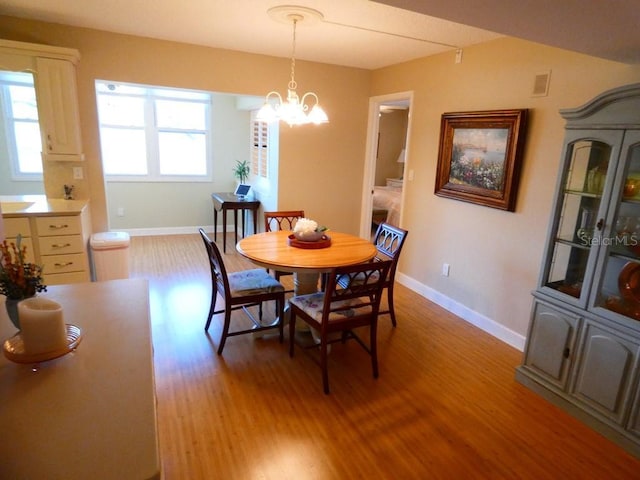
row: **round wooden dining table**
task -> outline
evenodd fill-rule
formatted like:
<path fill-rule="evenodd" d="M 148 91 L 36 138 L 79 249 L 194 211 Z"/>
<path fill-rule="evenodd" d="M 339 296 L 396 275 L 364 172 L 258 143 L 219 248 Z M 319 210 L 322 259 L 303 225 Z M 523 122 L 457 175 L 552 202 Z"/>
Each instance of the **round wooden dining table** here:
<path fill-rule="evenodd" d="M 317 292 L 319 275 L 331 271 L 332 268 L 365 262 L 372 259 L 376 254 L 376 249 L 372 242 L 357 236 L 339 232 L 330 231 L 326 234 L 331 240 L 331 244 L 325 248 L 300 248 L 289 244 L 290 231 L 275 231 L 255 234 L 242 239 L 237 244 L 236 248 L 239 253 L 259 266 L 275 270 L 294 273 L 294 295 L 313 293 Z"/>

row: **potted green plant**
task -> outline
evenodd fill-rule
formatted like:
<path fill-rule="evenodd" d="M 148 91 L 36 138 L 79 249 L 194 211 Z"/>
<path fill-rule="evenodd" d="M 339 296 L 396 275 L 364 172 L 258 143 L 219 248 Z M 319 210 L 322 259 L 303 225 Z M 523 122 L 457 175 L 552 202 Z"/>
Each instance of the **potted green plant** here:
<path fill-rule="evenodd" d="M 239 183 L 244 184 L 248 178 L 250 172 L 250 168 L 246 160 L 241 161 L 236 161 L 236 165 L 233 169 L 234 176 L 238 179 Z"/>

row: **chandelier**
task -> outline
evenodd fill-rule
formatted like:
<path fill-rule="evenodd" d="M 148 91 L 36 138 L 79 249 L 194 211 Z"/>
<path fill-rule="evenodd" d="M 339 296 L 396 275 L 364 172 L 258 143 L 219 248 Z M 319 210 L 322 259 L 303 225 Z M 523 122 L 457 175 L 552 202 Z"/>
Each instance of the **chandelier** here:
<path fill-rule="evenodd" d="M 296 90 L 297 86 L 295 79 L 296 26 L 298 22 L 302 21 L 306 18 L 300 11 L 303 7 L 295 7 L 298 11 L 294 10 L 284 11 L 284 7 L 275 7 L 268 12 L 273 15 L 279 15 L 293 24 L 293 34 L 290 79 L 287 88 L 286 102 L 278 92 L 272 91 L 266 95 L 265 103 L 257 113 L 256 120 L 270 122 L 280 120 L 284 121 L 290 126 L 307 124 L 311 123 L 316 124 L 328 123 L 328 116 L 320 106 L 318 96 L 313 92 L 307 92 L 300 98 Z M 304 9 L 306 14 L 311 10 L 316 16 L 321 14 L 310 9 Z"/>

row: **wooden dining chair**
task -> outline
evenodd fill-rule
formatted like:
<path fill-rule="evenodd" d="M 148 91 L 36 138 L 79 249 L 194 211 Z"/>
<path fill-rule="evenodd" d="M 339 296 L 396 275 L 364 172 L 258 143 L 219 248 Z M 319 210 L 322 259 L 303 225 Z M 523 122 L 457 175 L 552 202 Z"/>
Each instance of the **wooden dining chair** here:
<path fill-rule="evenodd" d="M 300 318 L 312 328 L 319 332 L 320 343 L 305 348 L 319 348 L 324 393 L 329 394 L 328 367 L 328 344 L 353 339 L 370 354 L 374 379 L 378 377 L 377 340 L 377 322 L 383 286 L 393 262 L 389 260 L 357 264 L 333 269 L 327 276 L 327 283 L 325 291 L 306 295 L 295 296 L 289 300 L 291 311 L 289 339 L 289 355 L 294 357 L 294 345 L 305 346 L 295 340 L 296 318 Z M 368 345 L 354 332 L 355 328 L 369 326 L 370 337 Z M 336 332 L 342 333 L 339 338 L 329 337 Z M 338 279 L 345 283 L 338 286 Z"/>
<path fill-rule="evenodd" d="M 279 329 L 279 341 L 283 343 L 283 327 L 285 297 L 283 285 L 270 275 L 263 269 L 259 268 L 227 273 L 221 254 L 215 242 L 210 239 L 201 227 L 199 231 L 205 246 L 210 264 L 212 287 L 211 303 L 204 331 L 208 332 L 214 314 L 224 313 L 224 323 L 217 353 L 221 356 L 227 337 L 273 329 Z M 230 332 L 231 312 L 242 309 L 253 323 L 253 328 L 238 330 Z M 272 300 L 276 302 L 276 318 L 271 324 L 262 324 L 263 309 L 261 303 Z M 224 308 L 219 310 L 215 309 L 219 294 L 224 301 Z M 247 309 L 253 306 L 258 306 L 258 319 Z"/>
<path fill-rule="evenodd" d="M 305 218 L 304 210 L 290 210 L 288 211 L 276 211 L 264 212 L 265 228 L 265 232 L 280 231 L 293 231 L 296 223 L 300 218 Z M 279 281 L 282 276 L 293 274 L 290 272 L 274 271 L 273 272 L 275 278 Z M 290 293 L 293 291 L 288 289 L 285 293 Z"/>
<path fill-rule="evenodd" d="M 397 325 L 393 299 L 396 269 L 403 246 L 408 234 L 408 231 L 384 222 L 378 226 L 373 242 L 377 250 L 375 260 L 392 260 L 392 265 L 382 287 L 387 290 L 387 298 L 388 310 L 380 310 L 379 314 L 390 314 L 393 327 Z M 342 285 L 351 280 L 345 277 L 344 281 L 339 278 L 339 284 Z"/>
<path fill-rule="evenodd" d="M 300 218 L 305 218 L 304 210 L 290 210 L 288 211 L 276 211 L 264 212 L 265 226 L 265 232 L 278 231 L 284 230 L 289 231 L 293 231 L 296 223 Z"/>

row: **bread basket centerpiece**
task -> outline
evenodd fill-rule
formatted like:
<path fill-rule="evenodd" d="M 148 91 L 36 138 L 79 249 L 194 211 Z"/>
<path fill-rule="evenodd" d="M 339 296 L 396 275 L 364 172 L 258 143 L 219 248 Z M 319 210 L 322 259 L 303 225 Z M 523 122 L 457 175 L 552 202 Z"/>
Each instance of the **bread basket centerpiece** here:
<path fill-rule="evenodd" d="M 327 247 L 331 244 L 331 240 L 326 233 L 328 229 L 324 226 L 319 226 L 317 222 L 313 220 L 305 218 L 299 218 L 294 227 L 293 232 L 289 237 L 289 244 L 299 248 L 322 248 Z"/>

